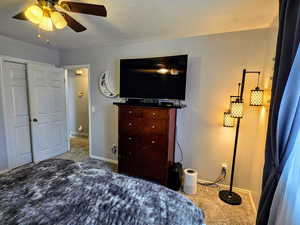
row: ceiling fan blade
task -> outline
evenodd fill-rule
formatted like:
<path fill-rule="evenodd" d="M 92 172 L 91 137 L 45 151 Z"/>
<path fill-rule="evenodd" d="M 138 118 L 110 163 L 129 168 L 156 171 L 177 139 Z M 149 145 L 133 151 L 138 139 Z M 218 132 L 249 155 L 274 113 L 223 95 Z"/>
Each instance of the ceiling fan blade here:
<path fill-rule="evenodd" d="M 21 12 L 19 13 L 12 17 L 12 18 L 20 20 L 27 20 L 26 16 L 25 16 L 24 12 Z"/>
<path fill-rule="evenodd" d="M 60 4 L 62 7 L 68 11 L 78 13 L 93 15 L 98 16 L 105 17 L 107 16 L 107 12 L 105 6 L 101 5 L 89 4 L 85 3 L 73 2 L 62 1 Z"/>
<path fill-rule="evenodd" d="M 86 30 L 88 29 L 82 25 L 73 18 L 66 13 L 62 12 L 60 12 L 66 20 L 69 27 L 75 31 L 78 32 L 82 32 Z"/>

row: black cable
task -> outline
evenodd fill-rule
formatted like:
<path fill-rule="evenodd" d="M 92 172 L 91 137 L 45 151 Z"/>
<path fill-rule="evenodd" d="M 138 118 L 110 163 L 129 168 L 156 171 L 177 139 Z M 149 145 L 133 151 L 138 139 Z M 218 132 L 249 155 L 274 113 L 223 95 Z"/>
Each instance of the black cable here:
<path fill-rule="evenodd" d="M 179 162 L 183 163 L 184 158 L 183 157 L 183 152 L 180 144 L 177 137 L 178 135 L 178 131 L 177 133 L 178 128 L 176 123 L 176 128 L 175 133 L 176 131 L 176 143 L 178 146 L 180 150 L 181 154 L 181 161 Z"/>
<path fill-rule="evenodd" d="M 218 186 L 218 183 L 223 182 L 225 180 L 227 173 L 225 168 L 222 168 L 221 174 L 215 181 L 211 182 L 202 182 L 198 181 L 198 184 L 205 186 Z"/>
<path fill-rule="evenodd" d="M 176 138 L 176 142 L 180 150 L 181 154 L 181 163 L 183 163 L 183 152 L 181 147 L 180 144 Z"/>
<path fill-rule="evenodd" d="M 225 180 L 227 173 L 226 169 L 224 168 L 222 168 L 221 175 L 213 182 L 200 182 L 198 181 L 197 183 L 204 186 L 210 186 L 217 185 L 218 187 L 218 183 L 223 182 Z M 178 135 L 178 131 L 177 133 L 178 128 L 176 123 L 176 143 L 178 146 L 181 153 L 181 162 L 182 164 L 184 159 L 183 154 L 183 152 L 180 144 L 177 137 Z"/>
<path fill-rule="evenodd" d="M 213 182 L 198 182 L 200 185 L 209 186 L 217 185 L 218 187 L 218 183 L 223 182 L 225 180 L 226 174 L 226 170 L 224 169 L 222 169 L 222 172 L 220 176 Z"/>

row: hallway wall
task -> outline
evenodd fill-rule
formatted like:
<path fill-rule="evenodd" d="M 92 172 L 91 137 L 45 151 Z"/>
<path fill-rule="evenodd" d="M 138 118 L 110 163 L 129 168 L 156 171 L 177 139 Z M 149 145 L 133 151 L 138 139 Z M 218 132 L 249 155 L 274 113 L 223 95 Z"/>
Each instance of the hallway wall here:
<path fill-rule="evenodd" d="M 89 123 L 88 102 L 88 69 L 82 69 L 83 73 L 81 76 L 75 75 L 75 69 L 68 71 L 68 91 L 69 113 L 69 135 L 78 136 L 88 136 L 89 128 Z M 81 91 L 83 95 L 79 97 Z M 82 131 L 79 130 L 80 127 L 82 127 Z"/>

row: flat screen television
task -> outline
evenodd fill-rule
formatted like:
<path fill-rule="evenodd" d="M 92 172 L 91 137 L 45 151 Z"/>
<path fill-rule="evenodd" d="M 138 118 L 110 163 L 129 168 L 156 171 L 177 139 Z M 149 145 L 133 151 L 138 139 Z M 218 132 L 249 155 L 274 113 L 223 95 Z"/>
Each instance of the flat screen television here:
<path fill-rule="evenodd" d="M 124 98 L 153 99 L 166 99 L 183 100 L 185 99 L 186 83 L 186 78 L 188 55 L 180 55 L 176 56 L 160 57 L 154 58 L 132 59 L 120 59 L 120 97 Z"/>

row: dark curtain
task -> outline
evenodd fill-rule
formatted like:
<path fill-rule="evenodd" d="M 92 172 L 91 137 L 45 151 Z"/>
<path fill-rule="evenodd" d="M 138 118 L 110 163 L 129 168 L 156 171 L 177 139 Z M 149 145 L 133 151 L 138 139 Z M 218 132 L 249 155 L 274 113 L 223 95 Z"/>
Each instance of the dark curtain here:
<path fill-rule="evenodd" d="M 262 188 L 262 193 L 258 210 L 256 225 L 267 225 L 271 206 L 278 182 L 283 169 L 290 152 L 289 148 L 286 148 L 286 139 L 290 134 L 291 130 L 283 126 L 278 126 L 278 119 L 281 102 L 286 85 L 290 72 L 298 47 L 300 39 L 300 0 L 280 0 L 279 17 L 279 29 L 275 62 L 275 66 L 272 89 L 272 95 L 268 127 L 266 146 L 264 170 Z M 288 111 L 285 115 L 288 116 Z"/>

